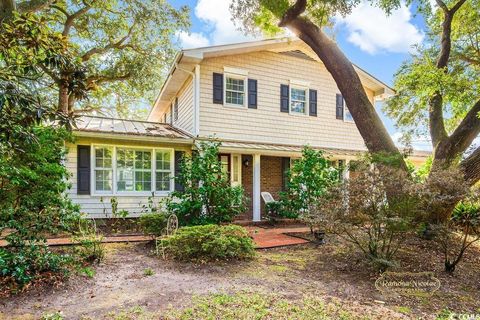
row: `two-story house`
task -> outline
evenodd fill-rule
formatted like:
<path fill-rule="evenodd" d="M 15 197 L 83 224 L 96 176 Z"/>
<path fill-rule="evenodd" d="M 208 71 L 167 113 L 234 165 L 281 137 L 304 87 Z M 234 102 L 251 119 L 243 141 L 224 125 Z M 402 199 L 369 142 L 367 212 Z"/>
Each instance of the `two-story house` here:
<path fill-rule="evenodd" d="M 290 159 L 301 156 L 302 147 L 306 145 L 323 150 L 334 162 L 346 164 L 366 150 L 363 140 L 333 79 L 320 60 L 303 42 L 293 39 L 272 39 L 259 41 L 184 50 L 178 53 L 146 122 L 96 117 L 82 117 L 77 124 L 75 144 L 69 146 L 67 165 L 72 173 L 73 186 L 70 192 L 73 201 L 81 205 L 82 211 L 99 218 L 110 212 L 109 197 L 117 197 L 120 209 L 125 209 L 135 216 L 152 193 L 159 197 L 165 196 L 177 187 L 173 179 L 182 153 L 191 151 L 196 141 L 214 138 L 222 141 L 220 159 L 230 175 L 232 184 L 243 186 L 250 200 L 250 207 L 243 219 L 257 221 L 261 219 L 262 209 L 261 192 L 268 190 L 275 198 L 285 185 L 284 173 L 290 165 Z M 372 103 L 394 94 L 392 89 L 357 66 L 357 72 Z M 411 159 L 421 163 L 427 155 L 416 153 Z"/>

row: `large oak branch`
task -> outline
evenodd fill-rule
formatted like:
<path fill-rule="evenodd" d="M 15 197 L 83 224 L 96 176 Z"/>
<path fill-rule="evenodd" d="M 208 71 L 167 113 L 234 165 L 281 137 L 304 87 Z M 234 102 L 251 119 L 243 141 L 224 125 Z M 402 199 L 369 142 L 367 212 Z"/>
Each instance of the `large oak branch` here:
<path fill-rule="evenodd" d="M 359 77 L 352 64 L 333 41 L 316 25 L 304 17 L 293 17 L 290 15 L 288 19 L 284 18 L 281 23 L 296 33 L 305 43 L 309 45 L 318 56 L 334 79 L 346 102 L 359 131 L 362 136 L 367 147 L 370 152 L 375 152 L 400 153 L 396 147 L 367 95 Z M 297 7 L 295 12 L 303 12 L 302 10 Z"/>

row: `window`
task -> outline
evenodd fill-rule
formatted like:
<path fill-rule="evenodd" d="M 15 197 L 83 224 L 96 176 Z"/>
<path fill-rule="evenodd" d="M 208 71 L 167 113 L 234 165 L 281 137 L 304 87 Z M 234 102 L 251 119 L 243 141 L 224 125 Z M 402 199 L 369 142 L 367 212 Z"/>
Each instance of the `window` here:
<path fill-rule="evenodd" d="M 95 147 L 94 151 L 95 157 L 94 178 L 95 176 L 95 191 L 102 192 L 108 192 L 112 191 L 113 179 L 113 169 L 112 165 L 113 161 L 112 157 L 113 153 L 113 149 L 108 147 Z"/>
<path fill-rule="evenodd" d="M 237 186 L 237 185 L 241 185 L 241 165 L 242 167 L 241 155 L 232 155 L 232 185 Z"/>
<path fill-rule="evenodd" d="M 167 192 L 172 190 L 173 164 L 173 150 L 163 149 L 114 147 L 94 146 L 94 159 L 95 167 L 93 171 L 95 187 L 95 192 L 114 194 L 124 194 L 130 192 L 142 192 L 149 193 L 152 191 Z"/>
<path fill-rule="evenodd" d="M 156 151 L 156 191 L 171 191 L 171 153 L 167 151 Z"/>
<path fill-rule="evenodd" d="M 290 112 L 293 113 L 302 114 L 306 114 L 308 101 L 307 100 L 307 89 L 294 87 L 290 86 Z"/>
<path fill-rule="evenodd" d="M 245 106 L 245 91 L 246 87 L 245 82 L 245 77 L 236 77 L 225 75 L 225 103 L 229 105 L 238 106 Z"/>
<path fill-rule="evenodd" d="M 151 191 L 151 183 L 152 178 L 151 165 L 152 158 L 151 151 L 147 151 L 127 149 L 123 149 L 117 148 L 117 191 Z"/>
<path fill-rule="evenodd" d="M 353 118 L 344 100 L 344 121 L 349 122 L 354 122 Z"/>
<path fill-rule="evenodd" d="M 178 98 L 175 98 L 174 111 L 174 120 L 177 121 L 178 119 Z"/>

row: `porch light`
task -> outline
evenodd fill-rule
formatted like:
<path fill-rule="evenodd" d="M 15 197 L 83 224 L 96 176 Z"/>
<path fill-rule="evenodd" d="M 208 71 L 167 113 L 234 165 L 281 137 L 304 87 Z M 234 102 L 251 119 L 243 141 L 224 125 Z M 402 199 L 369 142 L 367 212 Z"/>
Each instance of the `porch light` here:
<path fill-rule="evenodd" d="M 243 164 L 245 167 L 249 167 L 249 160 L 247 159 L 246 158 L 243 162 Z"/>

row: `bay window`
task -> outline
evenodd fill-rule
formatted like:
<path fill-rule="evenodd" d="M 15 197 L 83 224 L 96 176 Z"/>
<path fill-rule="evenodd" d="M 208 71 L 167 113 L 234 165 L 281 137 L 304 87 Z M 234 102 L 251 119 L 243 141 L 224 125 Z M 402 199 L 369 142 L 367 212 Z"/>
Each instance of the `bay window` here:
<path fill-rule="evenodd" d="M 167 192 L 172 191 L 173 183 L 173 150 L 167 149 L 146 149 L 122 147 L 113 147 L 95 146 L 94 159 L 95 166 L 94 171 L 94 180 L 95 192 L 115 194 L 142 193 L 149 194 L 153 191 L 162 192 Z"/>

